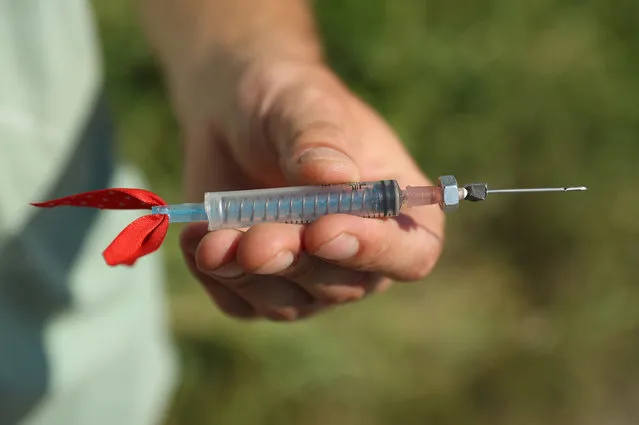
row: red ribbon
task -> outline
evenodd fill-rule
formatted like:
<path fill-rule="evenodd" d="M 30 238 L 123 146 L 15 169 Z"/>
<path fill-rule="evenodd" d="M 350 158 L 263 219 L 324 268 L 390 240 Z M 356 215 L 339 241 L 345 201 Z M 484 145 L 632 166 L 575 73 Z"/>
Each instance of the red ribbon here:
<path fill-rule="evenodd" d="M 151 214 L 139 218 L 127 226 L 104 251 L 103 256 L 109 266 L 122 265 L 133 266 L 137 259 L 158 250 L 166 235 L 169 225 L 169 216 L 162 214 Z M 112 188 L 87 192 L 38 203 L 31 203 L 34 207 L 49 208 L 60 206 L 88 207 L 102 209 L 117 210 L 150 209 L 154 206 L 162 206 L 166 205 L 165 201 L 155 194 L 141 189 L 119 188 Z"/>

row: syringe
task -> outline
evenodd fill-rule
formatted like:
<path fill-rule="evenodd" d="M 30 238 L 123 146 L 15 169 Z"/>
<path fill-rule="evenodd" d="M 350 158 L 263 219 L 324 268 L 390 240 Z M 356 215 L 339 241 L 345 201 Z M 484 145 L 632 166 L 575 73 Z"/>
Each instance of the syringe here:
<path fill-rule="evenodd" d="M 461 200 L 482 201 L 491 193 L 537 192 L 586 190 L 585 187 L 544 188 L 536 189 L 511 189 L 489 190 L 486 183 L 476 183 L 458 187 L 455 176 L 443 176 L 438 179 L 438 185 L 401 188 L 396 180 L 385 180 L 315 186 L 304 186 L 250 190 L 213 192 L 205 193 L 203 203 L 193 203 L 157 206 L 152 207 L 152 214 L 168 215 L 170 223 L 183 222 L 208 221 L 208 230 L 249 227 L 261 223 L 283 223 L 308 224 L 323 216 L 331 214 L 346 214 L 369 218 L 391 217 L 399 215 L 404 209 L 438 204 L 446 213 L 457 209 Z"/>
<path fill-rule="evenodd" d="M 140 217 L 128 225 L 102 253 L 108 265 L 132 265 L 140 258 L 157 250 L 165 238 L 170 223 L 207 221 L 209 231 L 228 228 L 242 228 L 261 223 L 310 223 L 325 215 L 334 214 L 347 214 L 370 218 L 392 217 L 409 208 L 438 204 L 445 212 L 456 210 L 462 200 L 483 201 L 491 193 L 540 192 L 559 191 L 583 191 L 585 187 L 540 188 L 536 189 L 488 189 L 487 183 L 474 183 L 459 187 L 454 176 L 440 176 L 437 185 L 400 188 L 397 180 L 385 180 L 316 186 L 304 186 L 258 190 L 211 192 L 205 193 L 203 203 L 194 203 L 167 205 L 161 197 L 144 189 L 127 188 L 100 189 L 30 204 L 42 208 L 48 208 L 69 206 L 116 210 L 151 209 L 151 214 Z"/>

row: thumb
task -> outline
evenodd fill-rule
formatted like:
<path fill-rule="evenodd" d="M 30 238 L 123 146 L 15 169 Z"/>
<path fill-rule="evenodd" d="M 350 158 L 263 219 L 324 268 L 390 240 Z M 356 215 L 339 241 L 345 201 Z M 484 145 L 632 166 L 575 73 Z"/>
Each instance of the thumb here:
<path fill-rule="evenodd" d="M 295 137 L 286 143 L 280 157 L 282 170 L 289 181 L 294 184 L 322 184 L 352 182 L 360 180 L 360 170 L 354 158 L 355 154 L 354 149 L 355 142 L 349 140 L 344 129 L 336 125 L 325 122 L 319 122 L 302 129 Z"/>
<path fill-rule="evenodd" d="M 311 84 L 295 88 L 281 97 L 271 110 L 270 122 L 271 138 L 278 156 L 281 170 L 290 184 L 318 184 L 341 183 L 361 180 L 360 170 L 356 161 L 360 142 L 354 130 L 356 123 L 350 116 L 349 98 L 345 93 L 335 93 L 334 87 L 315 86 Z"/>

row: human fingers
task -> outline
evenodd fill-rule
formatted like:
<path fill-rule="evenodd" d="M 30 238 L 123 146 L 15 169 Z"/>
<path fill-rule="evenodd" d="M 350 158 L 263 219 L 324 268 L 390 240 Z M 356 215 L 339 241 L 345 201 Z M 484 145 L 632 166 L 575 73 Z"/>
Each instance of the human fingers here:
<path fill-rule="evenodd" d="M 274 275 L 255 274 L 241 266 L 237 260 L 237 251 L 244 238 L 244 232 L 233 230 L 222 230 L 208 233 L 202 239 L 195 254 L 195 264 L 199 273 L 204 275 L 227 288 L 250 304 L 259 316 L 278 321 L 289 321 L 304 318 L 316 313 L 322 309 L 323 305 L 298 285 L 282 277 Z M 281 262 L 283 257 L 275 255 L 274 260 L 280 262 L 285 268 L 290 263 L 284 258 L 285 263 Z M 267 266 L 273 268 L 273 264 Z"/>
<path fill-rule="evenodd" d="M 345 215 L 338 215 L 322 217 L 308 228 L 305 234 L 303 243 L 310 254 L 345 268 L 350 268 L 358 271 L 378 273 L 400 281 L 414 281 L 424 278 L 431 272 L 441 253 L 442 247 L 442 237 L 437 231 L 427 227 L 434 222 L 422 217 L 415 217 L 404 214 L 390 219 L 366 219 Z"/>
<path fill-rule="evenodd" d="M 222 312 L 231 317 L 239 319 L 252 319 L 257 317 L 257 313 L 251 304 L 227 287 L 223 285 L 205 273 L 198 269 L 195 259 L 195 255 L 198 246 L 203 237 L 208 233 L 207 227 L 205 223 L 195 223 L 186 227 L 180 236 L 180 244 L 185 262 L 190 272 L 202 285 L 212 300 Z"/>
<path fill-rule="evenodd" d="M 359 300 L 372 293 L 384 290 L 388 285 L 387 280 L 375 272 L 360 272 L 338 266 L 309 255 L 304 251 L 303 240 L 306 227 L 281 224 L 264 224 L 252 228 L 244 234 L 237 250 L 236 260 L 242 269 L 254 274 L 265 275 L 277 275 L 297 284 L 320 302 L 335 305 Z"/>

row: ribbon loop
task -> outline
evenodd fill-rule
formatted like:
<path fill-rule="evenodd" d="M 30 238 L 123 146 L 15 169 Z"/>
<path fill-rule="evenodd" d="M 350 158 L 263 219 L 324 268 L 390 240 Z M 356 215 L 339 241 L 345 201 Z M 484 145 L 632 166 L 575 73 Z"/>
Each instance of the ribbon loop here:
<path fill-rule="evenodd" d="M 162 214 L 151 214 L 139 218 L 126 227 L 103 252 L 103 256 L 107 264 L 111 266 L 122 265 L 132 266 L 141 257 L 158 250 L 165 238 L 169 225 L 169 216 Z M 119 210 L 150 209 L 154 206 L 161 206 L 166 205 L 165 201 L 156 194 L 142 189 L 122 188 L 112 188 L 81 193 L 38 203 L 31 203 L 32 206 L 43 208 L 51 208 L 61 206 L 87 207 L 105 210 Z"/>
<path fill-rule="evenodd" d="M 121 232 L 105 250 L 103 256 L 107 264 L 111 266 L 122 265 L 132 266 L 141 257 L 149 254 L 159 249 L 166 235 L 169 225 L 169 219 L 167 215 L 153 214 L 141 217 L 130 224 L 124 229 Z"/>

